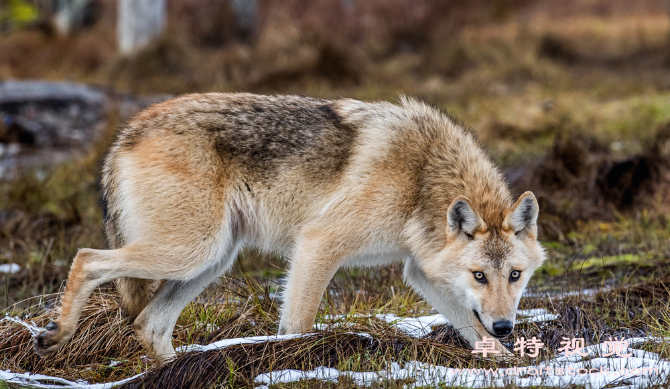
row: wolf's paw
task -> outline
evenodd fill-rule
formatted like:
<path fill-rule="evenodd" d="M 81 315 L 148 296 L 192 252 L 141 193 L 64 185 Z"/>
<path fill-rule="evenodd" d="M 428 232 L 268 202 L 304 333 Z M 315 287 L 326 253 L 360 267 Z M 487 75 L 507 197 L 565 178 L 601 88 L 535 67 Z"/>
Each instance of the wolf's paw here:
<path fill-rule="evenodd" d="M 61 332 L 57 323 L 51 322 L 44 328 L 46 329 L 33 337 L 33 348 L 38 355 L 43 358 L 53 353 L 60 347 L 63 342 L 62 339 Z"/>

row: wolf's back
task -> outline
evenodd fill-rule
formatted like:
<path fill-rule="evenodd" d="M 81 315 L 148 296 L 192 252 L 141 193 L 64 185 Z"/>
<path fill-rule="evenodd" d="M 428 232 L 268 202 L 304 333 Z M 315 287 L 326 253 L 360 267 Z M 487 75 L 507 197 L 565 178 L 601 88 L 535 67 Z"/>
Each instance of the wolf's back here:
<path fill-rule="evenodd" d="M 255 183 L 267 188 L 285 184 L 288 176 L 319 187 L 327 186 L 343 174 L 350 160 L 358 130 L 343 119 L 337 112 L 334 101 L 295 96 L 265 96 L 246 94 L 214 94 L 188 95 L 155 105 L 137 114 L 127 125 L 120 129 L 103 163 L 101 179 L 101 189 L 105 231 L 110 247 L 120 247 L 125 244 L 119 221 L 124 205 L 120 197 L 120 187 L 125 167 L 118 163 L 121 156 L 134 153 L 137 145 L 152 138 L 172 139 L 178 149 L 189 148 L 191 153 L 205 153 L 218 159 L 207 162 L 226 171 L 229 186 L 235 183 L 248 188 Z"/>

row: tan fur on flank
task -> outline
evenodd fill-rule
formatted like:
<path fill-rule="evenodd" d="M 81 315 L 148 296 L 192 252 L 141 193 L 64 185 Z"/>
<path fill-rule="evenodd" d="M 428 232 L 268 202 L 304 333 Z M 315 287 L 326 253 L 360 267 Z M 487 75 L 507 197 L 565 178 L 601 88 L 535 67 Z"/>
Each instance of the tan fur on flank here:
<path fill-rule="evenodd" d="M 437 109 L 404 97 L 399 104 L 362 102 L 348 99 L 330 101 L 293 96 L 262 96 L 247 94 L 194 94 L 158 104 L 140 113 L 120 131 L 103 165 L 102 180 L 105 226 L 111 250 L 81 249 L 74 260 L 63 299 L 61 316 L 35 339 L 35 349 L 42 357 L 54 352 L 72 336 L 84 303 L 95 286 L 116 279 L 127 314 L 133 318 L 137 334 L 151 356 L 162 362 L 175 356 L 170 337 L 181 310 L 215 279 L 229 269 L 242 246 L 252 246 L 281 253 L 291 260 L 280 323 L 280 333 L 311 332 L 322 295 L 334 273 L 342 266 L 368 266 L 404 261 L 406 280 L 447 318 L 472 345 L 484 336 L 494 337 L 504 325 L 513 325 L 517 304 L 530 277 L 546 256 L 536 239 L 537 201 L 528 191 L 515 204 L 502 175 L 470 134 Z"/>

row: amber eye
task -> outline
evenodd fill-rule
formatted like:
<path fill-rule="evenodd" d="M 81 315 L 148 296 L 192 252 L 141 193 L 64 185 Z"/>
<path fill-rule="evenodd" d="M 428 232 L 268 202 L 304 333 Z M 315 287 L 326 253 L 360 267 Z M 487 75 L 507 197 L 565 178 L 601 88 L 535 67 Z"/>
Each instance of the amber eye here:
<path fill-rule="evenodd" d="M 475 278 L 478 282 L 485 283 L 487 282 L 487 280 L 483 272 L 479 271 L 474 271 L 473 274 Z"/>
<path fill-rule="evenodd" d="M 521 272 L 516 270 L 513 270 L 510 274 L 510 282 L 514 282 L 518 280 L 520 277 Z"/>

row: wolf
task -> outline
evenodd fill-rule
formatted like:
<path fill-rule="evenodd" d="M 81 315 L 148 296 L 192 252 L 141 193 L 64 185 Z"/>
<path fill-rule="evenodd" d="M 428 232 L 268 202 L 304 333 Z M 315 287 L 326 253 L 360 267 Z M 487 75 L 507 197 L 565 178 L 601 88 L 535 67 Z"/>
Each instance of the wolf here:
<path fill-rule="evenodd" d="M 513 200 L 503 175 L 469 132 L 436 108 L 403 96 L 398 103 L 357 101 L 350 99 L 328 100 L 296 96 L 266 96 L 240 93 L 187 95 L 154 105 L 135 116 L 117 135 L 102 165 L 101 185 L 105 232 L 110 246 L 108 250 L 80 249 L 72 262 L 58 318 L 34 338 L 34 349 L 43 358 L 56 350 L 72 337 L 86 299 L 101 284 L 116 279 L 124 312 L 132 318 L 135 332 L 152 359 L 163 362 L 175 357 L 171 334 L 182 309 L 231 266 L 242 247 L 250 246 L 282 254 L 290 260 L 279 326 L 279 334 L 311 332 L 326 285 L 340 267 L 381 265 L 404 261 L 404 279 L 455 326 L 472 347 L 485 336 L 494 337 L 497 350 L 507 351 L 499 340 L 511 334 L 520 297 L 533 272 L 545 260 L 545 252 L 537 240 L 538 201 L 530 191 Z"/>

